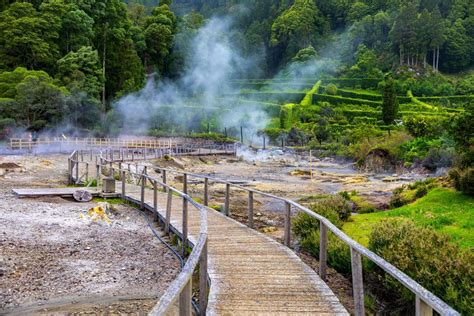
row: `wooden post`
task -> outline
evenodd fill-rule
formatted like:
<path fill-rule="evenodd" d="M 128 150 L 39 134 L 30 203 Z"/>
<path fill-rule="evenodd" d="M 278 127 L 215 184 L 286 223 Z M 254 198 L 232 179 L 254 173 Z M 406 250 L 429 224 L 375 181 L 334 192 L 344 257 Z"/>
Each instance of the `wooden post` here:
<path fill-rule="evenodd" d="M 165 228 L 165 234 L 169 235 L 170 229 L 170 219 L 171 215 L 172 199 L 172 192 L 168 187 L 167 189 L 167 205 L 166 209 Z"/>
<path fill-rule="evenodd" d="M 230 184 L 228 183 L 226 183 L 226 190 L 225 201 L 224 214 L 227 216 L 231 215 L 230 214 L 229 206 L 230 202 Z"/>
<path fill-rule="evenodd" d="M 126 191 L 126 175 L 125 171 L 121 171 L 121 178 L 122 184 L 121 182 L 122 188 L 122 199 L 125 199 Z"/>
<path fill-rule="evenodd" d="M 182 257 L 185 257 L 186 255 L 188 243 L 187 237 L 188 239 L 188 207 L 187 203 L 188 203 L 186 198 L 183 198 L 183 205 L 182 224 L 182 236 L 183 234 L 182 243 L 183 247 L 182 248 Z"/>
<path fill-rule="evenodd" d="M 287 202 L 285 202 L 285 218 L 284 237 L 284 245 L 288 247 L 290 246 L 291 226 L 291 204 Z"/>
<path fill-rule="evenodd" d="M 72 159 L 68 158 L 68 184 L 71 185 L 72 183 L 72 173 L 71 160 Z"/>
<path fill-rule="evenodd" d="M 182 253 L 183 259 L 186 255 L 187 247 L 188 243 L 187 239 L 188 235 L 188 201 L 186 197 L 183 197 L 183 206 L 182 227 L 182 232 L 183 236 L 182 243 L 183 244 Z M 187 175 L 185 172 L 183 175 L 183 191 L 186 195 L 187 193 Z"/>
<path fill-rule="evenodd" d="M 145 177 L 143 174 L 141 177 L 141 209 L 144 210 L 145 198 Z"/>
<path fill-rule="evenodd" d="M 131 156 L 132 163 L 134 160 L 134 151 L 132 148 L 131 154 L 132 158 Z"/>
<path fill-rule="evenodd" d="M 200 316 L 206 316 L 207 303 L 208 289 L 208 281 L 207 268 L 208 264 L 207 247 L 207 237 L 201 253 L 199 265 L 199 294 Z"/>
<path fill-rule="evenodd" d="M 327 259 L 327 228 L 321 220 L 320 223 L 320 242 L 319 259 L 319 263 L 320 265 L 319 270 L 319 274 L 320 278 L 324 281 L 326 281 Z"/>
<path fill-rule="evenodd" d="M 253 191 L 249 191 L 248 194 L 248 224 L 250 228 L 254 228 L 254 215 Z"/>
<path fill-rule="evenodd" d="M 418 296 L 416 296 L 416 316 L 432 316 L 433 314 L 433 309 L 427 304 Z"/>
<path fill-rule="evenodd" d="M 209 180 L 206 176 L 204 179 L 204 205 L 207 206 L 208 206 L 208 180 Z"/>
<path fill-rule="evenodd" d="M 97 187 L 99 187 L 100 179 L 100 165 L 98 164 L 96 164 L 96 177 Z"/>
<path fill-rule="evenodd" d="M 86 170 L 85 177 L 85 181 L 88 182 L 89 176 L 89 164 L 90 163 L 86 162 Z"/>
<path fill-rule="evenodd" d="M 77 159 L 75 163 L 76 167 L 76 171 L 75 169 L 76 177 L 76 184 L 79 180 L 79 162 Z"/>
<path fill-rule="evenodd" d="M 167 181 L 166 174 L 166 170 L 162 170 L 162 181 L 164 185 L 163 186 L 163 192 L 166 192 L 167 188 L 166 185 Z"/>
<path fill-rule="evenodd" d="M 192 289 L 192 278 L 190 278 L 180 294 L 179 301 L 179 315 L 182 316 L 191 316 L 192 306 L 191 307 Z"/>
<path fill-rule="evenodd" d="M 365 316 L 364 296 L 363 281 L 362 268 L 361 255 L 355 250 L 351 247 L 351 257 L 352 277 L 353 291 L 354 307 L 354 311 L 356 316 Z"/>
<path fill-rule="evenodd" d="M 187 173 L 183 173 L 183 193 L 187 194 Z"/>
<path fill-rule="evenodd" d="M 153 181 L 153 188 L 154 196 L 153 200 L 154 214 L 154 221 L 157 222 L 158 222 L 159 218 L 158 213 L 158 208 L 157 185 L 157 181 Z"/>

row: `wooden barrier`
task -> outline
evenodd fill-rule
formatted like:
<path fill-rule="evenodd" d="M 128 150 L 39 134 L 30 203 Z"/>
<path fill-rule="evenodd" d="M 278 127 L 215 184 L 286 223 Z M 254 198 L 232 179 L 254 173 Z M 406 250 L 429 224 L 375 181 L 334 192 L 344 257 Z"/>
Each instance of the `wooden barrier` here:
<path fill-rule="evenodd" d="M 321 234 L 320 243 L 320 276 L 324 280 L 327 274 L 327 230 L 331 232 L 350 247 L 352 273 L 353 297 L 356 315 L 365 315 L 363 277 L 362 256 L 374 263 L 416 295 L 416 315 L 432 315 L 434 310 L 441 315 L 460 315 L 459 313 L 397 268 L 379 256 L 353 240 L 324 217 L 291 200 L 249 188 L 220 179 L 193 173 L 165 168 L 155 168 L 163 175 L 162 181 L 153 177 L 136 172 L 136 176 L 140 176 L 158 184 L 153 186 L 154 192 L 158 190 L 158 185 L 166 189 L 168 194 L 167 201 L 165 223 L 165 233 L 169 233 L 170 229 L 172 194 L 183 197 L 183 247 L 187 242 L 187 205 L 190 204 L 200 211 L 201 229 L 198 241 L 195 245 L 182 271 L 163 295 L 150 313 L 152 315 L 163 315 L 167 313 L 175 301 L 179 300 L 180 311 L 185 315 L 190 315 L 190 291 L 192 275 L 199 262 L 199 282 L 204 292 L 199 294 L 201 307 L 207 306 L 207 226 L 206 207 L 194 201 L 187 193 L 187 185 L 190 178 L 204 179 L 204 190 L 206 205 L 208 202 L 208 191 L 209 181 L 226 186 L 224 212 L 230 215 L 230 195 L 231 189 L 248 191 L 248 204 L 249 226 L 253 228 L 253 213 L 254 195 L 258 195 L 283 202 L 285 206 L 284 245 L 291 247 L 291 211 L 303 212 L 319 221 Z M 183 193 L 166 182 L 166 174 L 174 173 L 183 176 Z M 79 161 L 77 151 L 68 157 L 69 178 L 74 181 L 73 171 L 74 165 L 76 173 L 82 162 Z M 122 167 L 121 171 L 130 173 L 130 163 L 122 161 L 122 165 L 128 164 L 128 168 Z M 106 165 L 111 162 L 101 156 L 99 163 Z M 144 207 L 153 210 L 155 206 L 150 206 L 145 204 Z M 145 203 L 141 201 L 135 201 L 139 204 Z M 205 313 L 205 309 L 202 309 L 201 314 Z"/>

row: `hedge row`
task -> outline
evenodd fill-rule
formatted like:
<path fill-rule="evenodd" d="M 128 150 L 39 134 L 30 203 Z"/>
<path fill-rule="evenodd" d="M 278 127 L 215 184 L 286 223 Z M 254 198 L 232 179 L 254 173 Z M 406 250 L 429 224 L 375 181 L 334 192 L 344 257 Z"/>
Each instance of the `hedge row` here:
<path fill-rule="evenodd" d="M 240 93 L 239 96 L 250 100 L 275 102 L 282 103 L 299 103 L 305 97 L 306 93 L 294 92 L 251 92 L 247 93 Z M 228 95 L 231 96 L 238 96 L 236 95 Z"/>
<path fill-rule="evenodd" d="M 452 96 L 430 97 L 417 97 L 417 99 L 423 102 L 431 103 L 437 105 L 446 107 L 453 106 L 457 106 L 465 104 L 472 102 L 474 102 L 474 95 L 457 95 L 456 96 Z"/>
<path fill-rule="evenodd" d="M 380 95 L 375 95 L 366 93 L 350 91 L 341 89 L 338 89 L 337 94 L 343 97 L 351 98 L 356 99 L 362 99 L 372 101 L 377 101 L 381 102 L 384 96 Z"/>
<path fill-rule="evenodd" d="M 313 104 L 316 104 L 318 102 L 328 102 L 334 104 L 345 104 L 364 105 L 368 105 L 375 108 L 376 107 L 380 107 L 382 104 L 382 102 L 373 101 L 360 99 L 348 98 L 340 96 L 335 96 L 323 94 L 314 94 L 313 97 Z"/>
<path fill-rule="evenodd" d="M 325 85 L 331 83 L 335 84 L 339 87 L 350 87 L 354 88 L 359 87 L 364 89 L 373 88 L 377 88 L 378 84 L 380 80 L 379 79 L 361 78 L 333 78 L 331 79 L 324 79 L 322 80 Z"/>
<path fill-rule="evenodd" d="M 313 86 L 311 90 L 307 92 L 307 93 L 303 99 L 300 104 L 304 106 L 307 106 L 313 104 L 313 95 L 318 93 L 321 85 L 321 80 L 318 80 Z"/>

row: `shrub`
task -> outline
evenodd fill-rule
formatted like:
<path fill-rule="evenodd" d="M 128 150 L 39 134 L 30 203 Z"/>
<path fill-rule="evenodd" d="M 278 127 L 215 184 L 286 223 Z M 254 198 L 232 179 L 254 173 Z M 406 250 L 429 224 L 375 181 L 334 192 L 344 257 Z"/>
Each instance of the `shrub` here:
<path fill-rule="evenodd" d="M 474 256 L 472 252 L 462 250 L 458 245 L 451 242 L 448 236 L 439 233 L 430 228 L 416 227 L 411 221 L 391 219 L 380 222 L 372 231 L 369 241 L 369 248 L 377 254 L 404 272 L 430 291 L 461 312 L 468 314 L 473 310 L 472 291 L 472 285 L 474 281 Z M 399 303 L 408 309 L 413 308 L 413 294 L 397 281 L 386 274 L 380 269 L 372 267 L 373 271 L 381 276 L 384 284 L 392 293 L 398 293 L 401 299 Z"/>
<path fill-rule="evenodd" d="M 470 167 L 465 169 L 460 169 L 456 168 L 451 170 L 449 174 L 452 179 L 454 180 L 455 187 L 460 191 L 461 191 L 465 194 L 469 195 L 474 196 L 474 167 Z"/>
<path fill-rule="evenodd" d="M 328 84 L 325 89 L 325 93 L 329 95 L 337 95 L 338 91 L 338 89 L 336 85 L 331 83 L 332 84 Z"/>
<path fill-rule="evenodd" d="M 404 185 L 394 190 L 390 202 L 390 207 L 394 208 L 403 206 L 414 201 L 419 198 L 425 196 L 429 191 L 437 186 L 436 179 L 428 179 L 423 181 L 417 181 L 413 183 L 408 185 Z"/>

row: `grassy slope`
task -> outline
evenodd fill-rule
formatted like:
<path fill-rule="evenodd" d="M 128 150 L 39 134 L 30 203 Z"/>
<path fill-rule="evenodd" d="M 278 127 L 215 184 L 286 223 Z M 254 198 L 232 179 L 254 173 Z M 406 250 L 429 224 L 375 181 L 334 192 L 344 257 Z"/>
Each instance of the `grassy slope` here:
<path fill-rule="evenodd" d="M 354 239 L 364 245 L 368 245 L 368 238 L 373 226 L 385 218 L 392 218 L 401 217 L 411 219 L 416 225 L 433 227 L 437 231 L 448 234 L 452 237 L 452 240 L 459 241 L 463 248 L 474 247 L 474 198 L 466 196 L 451 189 L 442 188 L 438 188 L 433 190 L 427 195 L 411 204 L 396 209 L 374 213 L 357 215 L 352 217 L 353 221 L 345 224 L 343 230 Z"/>

